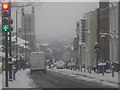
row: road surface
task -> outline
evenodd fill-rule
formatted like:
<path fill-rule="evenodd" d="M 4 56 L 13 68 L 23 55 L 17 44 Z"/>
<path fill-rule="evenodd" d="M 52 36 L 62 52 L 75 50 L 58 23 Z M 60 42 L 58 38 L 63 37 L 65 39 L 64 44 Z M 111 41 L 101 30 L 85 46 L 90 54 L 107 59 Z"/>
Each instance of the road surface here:
<path fill-rule="evenodd" d="M 32 74 L 29 73 L 30 77 L 33 79 L 33 83 L 37 86 L 34 87 L 39 88 L 111 88 L 110 86 L 106 86 L 96 82 L 88 81 L 77 79 L 75 77 L 69 76 L 66 74 L 64 74 L 52 71 L 47 71 L 47 73 L 41 73 L 43 72 L 38 73 L 36 72 Z"/>

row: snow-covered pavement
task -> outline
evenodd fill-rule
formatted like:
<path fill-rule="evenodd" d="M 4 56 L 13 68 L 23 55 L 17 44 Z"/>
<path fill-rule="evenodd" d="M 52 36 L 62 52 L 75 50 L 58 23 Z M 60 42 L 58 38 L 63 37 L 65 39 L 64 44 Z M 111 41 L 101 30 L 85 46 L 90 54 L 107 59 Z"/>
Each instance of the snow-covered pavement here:
<path fill-rule="evenodd" d="M 16 73 L 16 77 L 14 78 L 17 78 L 13 81 L 8 83 L 10 84 L 8 85 L 9 87 L 7 88 L 33 88 L 34 86 L 35 85 L 31 82 L 33 82 L 31 78 L 30 78 L 28 74 L 29 74 L 30 70 L 28 69 L 24 70 L 20 70 Z M 5 87 L 4 83 L 3 82 L 3 87 Z M 5 80 L 4 79 L 4 81 L 5 81 Z"/>
<path fill-rule="evenodd" d="M 94 81 L 100 83 L 104 85 L 108 85 L 114 87 L 114 88 L 118 88 L 118 73 L 115 73 L 114 77 L 113 78 L 111 73 L 108 74 L 108 73 L 103 74 L 105 75 L 103 76 L 102 74 L 98 74 L 93 72 L 91 74 L 87 72 L 83 72 L 70 70 L 66 69 L 61 69 L 51 68 L 53 69 L 49 69 L 49 70 L 62 73 L 63 74 L 64 74 L 75 77 L 75 78 L 84 80 L 89 81 Z"/>
<path fill-rule="evenodd" d="M 109 74 L 105 73 L 104 76 L 101 74 L 97 74 L 93 72 L 91 74 L 86 72 L 75 71 L 66 69 L 61 69 L 51 68 L 53 69 L 48 69 L 48 70 L 60 73 L 71 76 L 75 78 L 84 80 L 89 81 L 97 82 L 104 85 L 112 86 L 114 88 L 118 88 L 118 73 L 115 73 L 115 75 L 113 78 L 111 74 Z M 9 82 L 9 87 L 7 88 L 34 88 L 35 86 L 32 79 L 29 77 L 30 70 L 28 69 L 24 70 L 19 70 L 16 74 L 16 80 L 14 80 L 11 82 Z M 3 78 L 1 73 L 0 75 L 0 90 L 2 87 L 2 85 L 5 89 L 5 76 L 3 72 Z"/>

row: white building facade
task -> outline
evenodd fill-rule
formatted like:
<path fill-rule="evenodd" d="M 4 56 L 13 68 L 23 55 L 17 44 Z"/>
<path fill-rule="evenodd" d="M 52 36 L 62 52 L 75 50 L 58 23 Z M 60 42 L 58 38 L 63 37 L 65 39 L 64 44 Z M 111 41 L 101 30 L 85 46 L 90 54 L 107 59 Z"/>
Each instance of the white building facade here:
<path fill-rule="evenodd" d="M 85 16 L 85 44 L 83 44 L 83 48 L 85 49 L 85 52 L 82 53 L 85 53 L 85 57 L 83 57 L 85 61 L 84 62 L 86 66 L 91 66 L 92 65 L 94 60 L 96 59 L 95 44 L 97 41 L 97 21 L 98 23 L 97 19 L 98 21 L 97 16 L 97 10 L 93 10 L 95 11 L 91 11 L 87 13 L 83 16 Z"/>
<path fill-rule="evenodd" d="M 110 29 L 109 33 L 110 47 L 110 59 L 111 63 L 113 61 L 118 61 L 118 3 L 116 2 L 112 2 L 112 4 L 111 2 L 109 6 L 111 7 L 109 7 L 110 15 L 109 17 L 110 21 Z"/>
<path fill-rule="evenodd" d="M 81 40 L 79 42 L 80 52 L 80 56 L 81 64 L 85 63 L 85 18 L 84 17 L 80 19 L 80 29 L 79 27 L 80 33 L 80 38 Z"/>

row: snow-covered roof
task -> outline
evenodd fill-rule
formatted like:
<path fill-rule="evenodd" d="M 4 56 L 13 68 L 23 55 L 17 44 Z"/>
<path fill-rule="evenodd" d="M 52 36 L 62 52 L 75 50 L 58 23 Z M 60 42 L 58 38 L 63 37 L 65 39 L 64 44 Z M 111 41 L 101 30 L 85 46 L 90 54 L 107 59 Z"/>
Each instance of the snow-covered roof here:
<path fill-rule="evenodd" d="M 40 51 L 42 52 L 33 52 L 30 54 L 36 53 L 40 53 L 40 54 L 45 52 Z"/>
<path fill-rule="evenodd" d="M 48 46 L 48 43 L 43 43 L 40 45 L 44 46 Z"/>
<path fill-rule="evenodd" d="M 102 66 L 106 65 L 106 63 L 100 63 L 97 65 Z"/>
<path fill-rule="evenodd" d="M 120 63 L 117 61 L 111 61 L 118 64 Z"/>
<path fill-rule="evenodd" d="M 86 43 L 80 42 L 79 41 L 79 45 L 85 44 Z"/>
<path fill-rule="evenodd" d="M 18 41 L 18 46 L 20 44 L 29 43 L 29 41 L 27 41 L 18 37 L 17 39 Z M 16 41 L 16 36 L 13 36 L 12 39 L 12 41 Z"/>
<path fill-rule="evenodd" d="M 20 47 L 27 48 L 28 48 L 30 47 L 24 44 L 20 44 Z"/>

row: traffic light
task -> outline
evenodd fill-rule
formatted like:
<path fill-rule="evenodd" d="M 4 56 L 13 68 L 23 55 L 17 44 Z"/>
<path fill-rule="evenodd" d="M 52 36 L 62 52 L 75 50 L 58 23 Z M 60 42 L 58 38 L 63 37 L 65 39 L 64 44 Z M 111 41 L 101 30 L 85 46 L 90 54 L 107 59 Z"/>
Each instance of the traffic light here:
<path fill-rule="evenodd" d="M 2 28 L 3 32 L 5 32 L 13 30 L 12 26 L 10 25 L 13 24 L 13 21 L 10 16 L 11 16 L 11 11 L 10 2 L 2 2 Z"/>
<path fill-rule="evenodd" d="M 3 1 L 2 8 L 2 9 L 6 10 L 9 9 L 9 3 L 5 2 L 5 4 Z"/>

